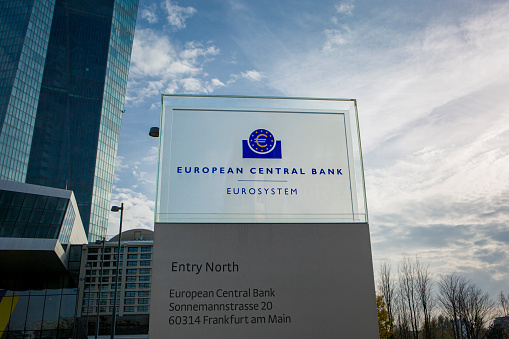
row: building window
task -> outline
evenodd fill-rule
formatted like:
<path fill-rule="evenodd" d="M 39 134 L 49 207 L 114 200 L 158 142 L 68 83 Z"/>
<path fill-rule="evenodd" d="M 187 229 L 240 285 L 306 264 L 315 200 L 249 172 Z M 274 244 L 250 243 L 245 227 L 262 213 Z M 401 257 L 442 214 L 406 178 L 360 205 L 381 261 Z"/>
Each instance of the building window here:
<path fill-rule="evenodd" d="M 138 312 L 148 312 L 149 310 L 149 306 L 138 306 L 137 308 Z"/>
<path fill-rule="evenodd" d="M 100 297 L 104 299 L 104 298 L 108 298 L 108 292 L 101 292 L 100 295 Z"/>
<path fill-rule="evenodd" d="M 139 273 L 142 274 L 149 274 L 151 273 L 151 269 L 149 268 L 141 268 Z"/>
<path fill-rule="evenodd" d="M 113 306 L 110 306 L 109 308 L 109 312 L 112 313 L 113 311 Z M 119 308 L 117 305 L 116 307 L 116 312 L 118 313 L 119 312 Z"/>
<path fill-rule="evenodd" d="M 134 283 L 126 283 L 125 286 L 126 289 L 134 289 L 136 288 L 136 284 Z"/>
<path fill-rule="evenodd" d="M 138 304 L 149 304 L 149 299 L 147 298 L 139 298 L 138 300 Z"/>
<path fill-rule="evenodd" d="M 149 266 L 151 265 L 151 261 L 140 261 L 140 266 Z"/>
<path fill-rule="evenodd" d="M 89 261 L 93 260 L 97 260 L 98 256 L 99 255 L 88 255 L 87 260 Z"/>
<path fill-rule="evenodd" d="M 124 306 L 124 312 L 134 312 L 135 308 L 135 306 Z"/>
<path fill-rule="evenodd" d="M 126 274 L 129 275 L 133 274 L 137 274 L 137 269 L 127 269 Z"/>
<path fill-rule="evenodd" d="M 127 276 L 126 278 L 126 282 L 131 282 L 136 281 L 137 276 Z"/>
<path fill-rule="evenodd" d="M 104 251 L 104 253 L 111 253 L 111 248 L 110 247 L 106 247 Z"/>
<path fill-rule="evenodd" d="M 150 291 L 139 291 L 138 293 L 138 297 L 149 297 L 150 295 Z"/>
<path fill-rule="evenodd" d="M 125 297 L 135 297 L 135 293 L 137 292 L 131 291 L 126 291 L 125 293 Z"/>
<path fill-rule="evenodd" d="M 114 253 L 118 253 L 118 249 L 116 246 L 114 249 Z M 123 253 L 124 252 L 124 248 L 122 247 L 120 251 L 120 253 Z"/>
<path fill-rule="evenodd" d="M 151 253 L 142 253 L 140 257 L 142 259 L 151 259 Z"/>
<path fill-rule="evenodd" d="M 127 260 L 128 259 L 138 259 L 138 254 L 128 254 Z"/>
<path fill-rule="evenodd" d="M 138 252 L 138 247 L 129 247 L 128 250 L 128 252 L 132 252 L 130 253 L 134 252 Z"/>
<path fill-rule="evenodd" d="M 141 247 L 141 252 L 151 252 L 151 247 Z"/>
<path fill-rule="evenodd" d="M 150 283 L 140 283 L 139 286 L 139 288 L 150 288 Z"/>
<path fill-rule="evenodd" d="M 88 251 L 88 253 L 98 253 L 98 248 L 89 248 Z"/>
<path fill-rule="evenodd" d="M 139 279 L 139 281 L 143 281 L 147 282 L 145 281 L 150 281 L 150 276 L 140 276 Z"/>
<path fill-rule="evenodd" d="M 128 261 L 127 264 L 127 266 L 132 266 L 130 267 L 134 266 L 137 266 L 137 261 Z"/>
<path fill-rule="evenodd" d="M 128 305 L 132 305 L 135 304 L 135 299 L 125 299 L 124 302 L 124 304 Z"/>
<path fill-rule="evenodd" d="M 115 292 L 110 292 L 110 297 L 113 298 L 114 298 L 114 296 Z M 117 292 L 117 298 L 120 298 L 120 293 L 122 292 Z"/>

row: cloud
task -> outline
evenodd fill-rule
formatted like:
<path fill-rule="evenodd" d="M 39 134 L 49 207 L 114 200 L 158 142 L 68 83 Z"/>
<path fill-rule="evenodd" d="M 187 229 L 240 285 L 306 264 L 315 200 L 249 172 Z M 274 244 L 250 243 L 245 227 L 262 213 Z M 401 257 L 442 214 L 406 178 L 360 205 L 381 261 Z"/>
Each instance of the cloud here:
<path fill-rule="evenodd" d="M 128 188 L 114 188 L 112 198 L 111 204 L 120 206 L 121 203 L 124 203 L 123 223 L 123 232 L 132 229 L 143 228 L 153 230 L 154 218 L 154 208 L 155 204 L 153 200 L 148 199 L 147 196 Z M 116 235 L 118 232 L 120 220 L 120 213 L 110 213 L 109 217 L 107 235 L 109 237 Z"/>
<path fill-rule="evenodd" d="M 263 75 L 259 72 L 255 70 L 249 70 L 251 71 L 242 72 L 241 75 L 243 78 L 254 81 L 260 81 L 263 77 Z"/>
<path fill-rule="evenodd" d="M 326 40 L 322 49 L 322 51 L 326 52 L 331 51 L 337 48 L 342 45 L 347 44 L 348 40 L 345 33 L 337 29 L 326 29 L 325 28 L 324 33 L 326 37 Z"/>
<path fill-rule="evenodd" d="M 354 3 L 346 2 L 341 2 L 335 6 L 337 13 L 345 15 L 353 15 L 353 11 L 355 7 L 353 4 Z"/>
<path fill-rule="evenodd" d="M 158 22 L 157 14 L 156 16 L 157 10 L 155 4 L 152 4 L 152 5 L 141 10 L 141 17 L 146 20 L 150 23 L 153 24 Z"/>
<path fill-rule="evenodd" d="M 206 64 L 220 54 L 219 48 L 211 43 L 205 44 L 193 41 L 187 43 L 182 47 L 175 46 L 166 34 L 150 29 L 138 29 L 134 38 L 126 102 L 139 102 L 150 96 L 158 96 L 163 93 L 172 94 L 181 91 L 187 93 L 210 93 L 219 87 L 224 87 L 223 83 L 217 78 L 210 78 L 203 68 Z"/>
<path fill-rule="evenodd" d="M 182 29 L 186 27 L 185 21 L 197 12 L 195 8 L 191 7 L 182 7 L 177 4 L 173 4 L 171 0 L 166 0 L 164 4 L 164 8 L 166 9 L 167 13 L 167 17 L 168 23 L 177 29 Z"/>
<path fill-rule="evenodd" d="M 249 70 L 244 72 L 240 72 L 240 74 L 230 74 L 230 79 L 226 82 L 228 83 L 225 84 L 230 85 L 236 82 L 240 79 L 245 79 L 251 81 L 257 82 L 262 80 L 262 79 L 266 77 L 261 73 L 255 70 Z"/>

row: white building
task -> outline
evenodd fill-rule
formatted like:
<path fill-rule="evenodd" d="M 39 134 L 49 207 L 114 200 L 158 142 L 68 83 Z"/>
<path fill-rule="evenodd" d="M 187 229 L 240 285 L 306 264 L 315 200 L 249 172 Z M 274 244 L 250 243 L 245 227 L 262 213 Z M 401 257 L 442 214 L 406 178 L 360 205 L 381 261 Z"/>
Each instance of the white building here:
<path fill-rule="evenodd" d="M 127 335 L 131 338 L 147 338 L 150 304 L 152 264 L 153 232 L 145 229 L 128 230 L 122 233 L 119 265 L 120 269 L 116 300 L 116 335 Z M 117 269 L 118 235 L 103 244 L 102 242 L 90 243 L 83 247 L 80 275 L 80 297 L 78 303 L 79 315 L 86 327 L 88 322 L 88 335 L 95 334 L 98 308 L 100 313 L 99 334 L 105 335 L 111 333 L 111 326 L 112 314 L 115 301 L 115 289 Z"/>

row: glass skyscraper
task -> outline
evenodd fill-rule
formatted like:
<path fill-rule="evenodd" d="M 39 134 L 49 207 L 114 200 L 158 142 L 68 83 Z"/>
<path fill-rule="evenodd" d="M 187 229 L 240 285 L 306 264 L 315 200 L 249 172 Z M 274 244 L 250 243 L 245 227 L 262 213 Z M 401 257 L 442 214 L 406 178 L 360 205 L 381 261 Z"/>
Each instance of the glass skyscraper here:
<path fill-rule="evenodd" d="M 0 179 L 73 190 L 77 201 L 84 227 L 90 241 L 102 238 L 106 231 L 119 134 L 138 5 L 138 0 L 1 0 L 0 5 Z"/>

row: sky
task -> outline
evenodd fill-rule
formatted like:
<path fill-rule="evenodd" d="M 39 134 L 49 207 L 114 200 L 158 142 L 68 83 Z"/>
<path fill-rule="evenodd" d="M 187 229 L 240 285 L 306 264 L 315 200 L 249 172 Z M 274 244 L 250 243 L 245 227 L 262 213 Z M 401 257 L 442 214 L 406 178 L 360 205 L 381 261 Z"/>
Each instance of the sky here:
<path fill-rule="evenodd" d="M 389 260 L 394 266 L 405 257 L 416 258 L 428 265 L 434 277 L 454 273 L 462 274 L 495 297 L 499 291 L 509 291 L 509 60 L 509 2 L 488 0 L 428 0 L 305 1 L 299 0 L 162 0 L 140 0 L 117 159 L 112 204 L 125 203 L 123 229 L 144 228 L 153 229 L 158 139 L 147 136 L 151 126 L 159 126 L 162 94 L 192 94 L 348 98 L 357 99 L 363 153 L 373 260 L 375 275 L 381 262 Z M 108 235 L 118 234 L 119 213 L 110 215 Z"/>

